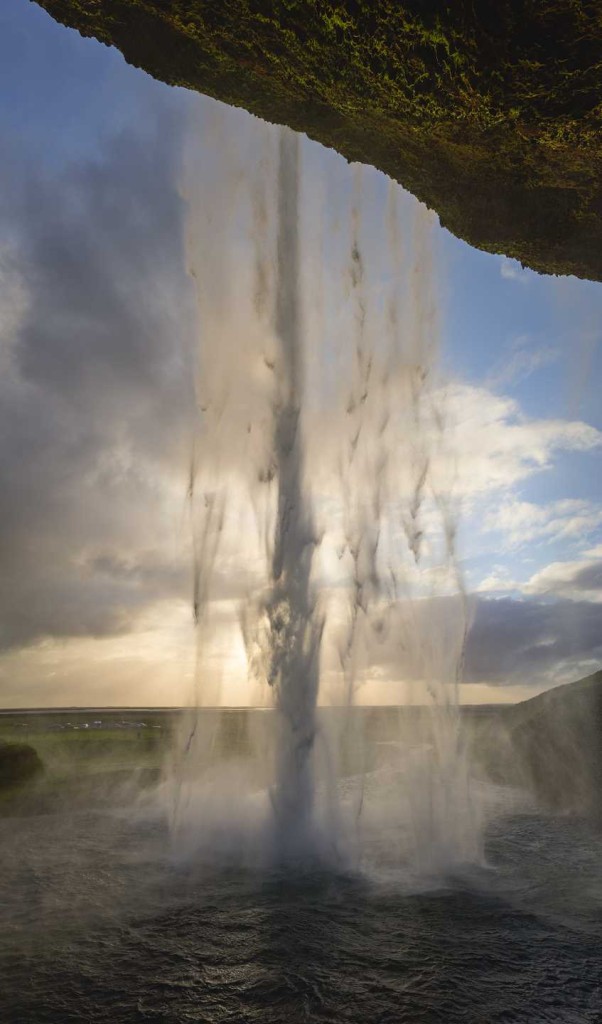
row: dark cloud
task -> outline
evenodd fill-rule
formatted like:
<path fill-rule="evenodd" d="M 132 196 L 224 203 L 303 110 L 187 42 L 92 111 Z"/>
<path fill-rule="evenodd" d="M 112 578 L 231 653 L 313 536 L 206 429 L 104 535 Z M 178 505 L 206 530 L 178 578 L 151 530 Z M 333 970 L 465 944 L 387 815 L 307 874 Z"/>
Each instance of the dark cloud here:
<path fill-rule="evenodd" d="M 531 597 L 520 600 L 509 598 L 488 599 L 476 595 L 468 600 L 471 607 L 470 624 L 464 649 L 463 682 L 492 684 L 496 686 L 548 684 L 578 675 L 583 663 L 602 662 L 602 603 L 557 598 L 553 600 Z M 370 664 L 366 672 L 367 679 L 374 668 L 379 668 L 383 676 L 392 680 L 416 680 L 431 672 L 435 678 L 453 681 L 463 629 L 462 605 L 458 598 L 443 597 L 416 601 L 411 608 L 402 603 L 392 610 L 385 630 L 378 630 L 378 642 L 370 642 Z"/>
<path fill-rule="evenodd" d="M 587 591 L 598 590 L 602 590 L 602 562 L 596 564 L 588 565 L 578 571 L 572 581 L 573 588 Z"/>
<path fill-rule="evenodd" d="M 72 166 L 59 177 L 32 172 L 30 163 L 14 158 L 0 170 L 0 223 L 6 243 L 3 310 L 11 304 L 10 288 L 18 290 L 23 311 L 2 341 L 3 372 L 0 381 L 0 623 L 0 642 L 4 647 L 23 645 L 45 635 L 62 636 L 109 633 L 126 629 L 140 607 L 162 595 L 186 591 L 187 581 L 182 565 L 165 569 L 165 556 L 153 556 L 174 526 L 166 523 L 164 488 L 179 472 L 184 482 L 192 420 L 191 357 L 194 333 L 194 300 L 186 272 L 183 234 L 184 206 L 177 189 L 179 142 L 183 127 L 174 105 L 154 103 L 145 121 L 105 143 L 102 160 Z"/>
<path fill-rule="evenodd" d="M 515 600 L 508 598 L 494 599 L 479 599 L 476 604 L 473 624 L 467 640 L 465 666 L 465 678 L 467 682 L 488 682 L 500 684 L 523 683 L 528 684 L 538 678 L 550 677 L 559 666 L 567 666 L 585 660 L 599 660 L 602 664 L 602 604 L 565 600 L 546 601 L 533 599 Z"/>

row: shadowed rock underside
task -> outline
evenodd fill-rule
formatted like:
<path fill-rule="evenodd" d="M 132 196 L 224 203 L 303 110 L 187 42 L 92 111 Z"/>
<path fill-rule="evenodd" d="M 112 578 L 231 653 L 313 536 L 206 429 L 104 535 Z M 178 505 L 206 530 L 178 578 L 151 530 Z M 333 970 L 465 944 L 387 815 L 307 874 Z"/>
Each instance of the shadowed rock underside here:
<path fill-rule="evenodd" d="M 285 123 L 349 158 L 377 166 L 437 212 L 444 227 L 478 248 L 511 256 L 537 271 L 602 280 L 602 89 L 602 5 L 596 0 L 439 0 L 404 2 L 394 0 L 161 0 L 37 0 L 56 20 L 120 49 L 126 60 L 165 82 L 190 88 L 247 110 L 271 122 Z"/>

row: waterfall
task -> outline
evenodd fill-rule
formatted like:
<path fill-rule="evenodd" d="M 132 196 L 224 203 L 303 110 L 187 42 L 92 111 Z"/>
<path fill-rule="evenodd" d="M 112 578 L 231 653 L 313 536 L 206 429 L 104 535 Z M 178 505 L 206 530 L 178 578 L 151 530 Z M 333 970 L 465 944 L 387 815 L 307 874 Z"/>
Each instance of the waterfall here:
<path fill-rule="evenodd" d="M 311 831 L 314 791 L 313 752 L 316 736 L 316 709 L 319 681 L 319 654 L 321 626 L 316 617 L 310 577 L 316 539 L 308 495 L 304 483 L 304 452 L 300 421 L 304 387 L 303 347 L 299 289 L 299 139 L 295 133 L 285 128 L 280 134 L 278 176 L 278 219 L 275 334 L 278 344 L 274 373 L 276 382 L 273 410 L 273 452 L 277 491 L 277 508 L 269 594 L 265 605 L 269 623 L 269 658 L 268 681 L 274 692 L 276 708 L 279 713 L 276 774 L 273 795 L 278 841 L 296 850 Z"/>
<path fill-rule="evenodd" d="M 193 543 L 193 609 L 197 628 L 196 706 L 202 710 L 186 725 L 177 760 L 177 817 L 195 814 L 204 837 L 236 833 L 232 846 L 266 842 L 277 861 L 346 852 L 358 861 L 365 857 L 364 837 L 382 834 L 382 822 L 399 824 L 398 838 L 387 855 L 438 866 L 478 857 L 479 834 L 457 707 L 463 648 L 469 617 L 456 548 L 457 510 L 454 495 L 454 452 L 450 452 L 445 382 L 439 368 L 439 318 L 431 214 L 392 185 L 333 159 L 325 167 L 294 132 L 250 121 L 236 140 L 219 114 L 212 125 L 211 157 L 191 159 L 186 194 L 189 205 L 189 260 L 198 296 L 200 330 L 197 407 L 189 490 Z M 223 771 L 216 755 L 218 718 L 201 709 L 225 703 L 236 650 L 239 686 L 246 685 L 250 701 L 274 708 L 269 726 L 264 717 L 249 742 L 255 753 L 245 765 Z M 369 715 L 356 710 L 368 693 L 376 703 L 408 706 L 406 712 L 391 711 L 386 740 L 369 749 L 366 732 Z M 190 795 L 201 786 L 201 803 Z"/>

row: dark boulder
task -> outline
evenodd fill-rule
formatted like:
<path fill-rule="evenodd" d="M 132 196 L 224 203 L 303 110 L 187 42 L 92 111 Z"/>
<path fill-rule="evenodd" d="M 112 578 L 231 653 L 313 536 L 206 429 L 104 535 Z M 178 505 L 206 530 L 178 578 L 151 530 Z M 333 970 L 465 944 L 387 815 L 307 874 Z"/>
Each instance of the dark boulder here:
<path fill-rule="evenodd" d="M 43 768 L 43 764 L 34 748 L 24 743 L 0 743 L 0 789 L 11 787 L 30 780 L 40 773 Z"/>

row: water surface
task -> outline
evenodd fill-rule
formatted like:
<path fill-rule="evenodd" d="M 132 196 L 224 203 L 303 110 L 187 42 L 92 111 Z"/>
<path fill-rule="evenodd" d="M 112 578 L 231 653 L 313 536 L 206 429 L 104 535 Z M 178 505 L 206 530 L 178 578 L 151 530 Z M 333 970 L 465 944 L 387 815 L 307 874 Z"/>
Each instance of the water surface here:
<path fill-rule="evenodd" d="M 361 872 L 339 873 L 298 866 L 283 873 L 195 867 L 194 860 L 176 861 L 164 824 L 125 810 L 4 818 L 0 823 L 0 898 L 3 908 L 0 953 L 2 1020 L 14 1024 L 135 1021 L 182 1022 L 364 1022 L 467 1024 L 598 1024 L 602 1018 L 602 840 L 588 822 L 523 814 L 497 821 L 486 841 L 487 867 L 465 871 L 460 877 L 408 881 L 404 874 L 367 863 Z"/>

